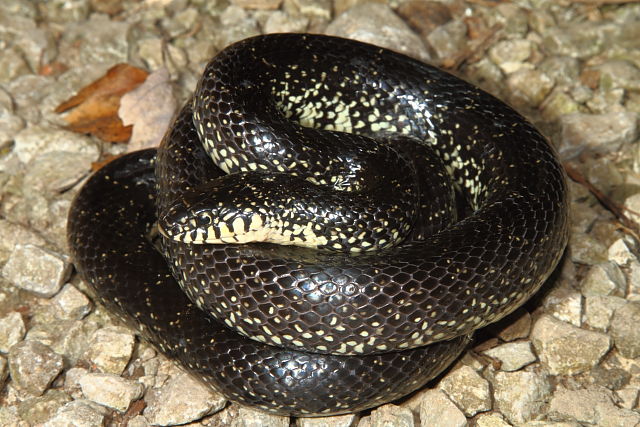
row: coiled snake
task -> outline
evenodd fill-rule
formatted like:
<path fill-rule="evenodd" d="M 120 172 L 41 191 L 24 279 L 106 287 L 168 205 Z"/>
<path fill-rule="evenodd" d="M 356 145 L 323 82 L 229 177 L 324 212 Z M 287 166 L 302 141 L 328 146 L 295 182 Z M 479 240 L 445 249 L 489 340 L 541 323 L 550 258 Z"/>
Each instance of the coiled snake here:
<path fill-rule="evenodd" d="M 517 308 L 541 286 L 559 261 L 567 241 L 567 195 L 563 170 L 546 140 L 519 114 L 487 93 L 447 73 L 394 52 L 354 41 L 318 35 L 281 34 L 255 37 L 230 46 L 209 62 L 191 103 L 183 108 L 159 149 L 133 153 L 113 161 L 90 178 L 77 195 L 69 214 L 68 237 L 75 265 L 102 302 L 133 325 L 165 354 L 178 360 L 191 373 L 232 399 L 276 413 L 294 415 L 325 415 L 357 411 L 391 401 L 424 385 L 459 355 L 474 330 L 499 319 Z M 425 236 L 419 224 L 399 246 L 358 254 L 263 244 L 186 244 L 203 236 L 214 218 L 197 216 L 182 222 L 193 226 L 177 240 L 161 238 L 159 251 L 149 239 L 150 231 L 175 200 L 192 207 L 195 188 L 220 191 L 216 178 L 228 173 L 252 176 L 251 184 L 234 187 L 235 178 L 219 178 L 232 187 L 237 210 L 251 214 L 218 226 L 251 233 L 263 206 L 241 203 L 249 194 L 262 195 L 256 173 L 311 170 L 322 154 L 335 167 L 326 176 L 313 172 L 305 179 L 314 185 L 343 180 L 331 176 L 353 157 L 341 155 L 336 131 L 355 134 L 357 158 L 373 136 L 404 148 L 408 140 L 422 142 L 410 154 L 432 149 L 468 206 L 469 215 L 449 226 L 444 219 L 435 235 Z M 325 242 L 340 247 L 369 231 L 355 226 L 339 226 Z M 418 214 L 426 217 L 442 211 L 431 207 L 423 185 L 413 192 L 419 195 Z M 316 238 L 312 229 L 294 228 L 284 234 L 289 240 Z M 374 169 L 398 183 L 403 177 L 374 161 Z M 372 178 L 371 168 L 355 173 L 356 186 Z M 340 214 L 346 209 L 340 206 L 328 211 Z M 189 297 L 180 292 L 176 279 Z M 198 310 L 209 310 L 211 318 Z"/>

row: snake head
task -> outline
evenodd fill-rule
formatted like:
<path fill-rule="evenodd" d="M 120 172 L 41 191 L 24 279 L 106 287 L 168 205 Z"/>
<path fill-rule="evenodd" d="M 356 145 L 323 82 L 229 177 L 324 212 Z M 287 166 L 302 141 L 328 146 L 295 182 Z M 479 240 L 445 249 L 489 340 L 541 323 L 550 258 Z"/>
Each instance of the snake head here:
<path fill-rule="evenodd" d="M 158 222 L 158 230 L 164 237 L 185 243 L 196 244 L 247 243 L 268 240 L 270 231 L 268 227 L 268 216 L 264 210 L 257 207 L 256 198 L 259 190 L 251 183 L 256 180 L 251 177 L 247 178 L 243 173 L 225 176 L 183 194 L 170 208 L 160 215 Z"/>

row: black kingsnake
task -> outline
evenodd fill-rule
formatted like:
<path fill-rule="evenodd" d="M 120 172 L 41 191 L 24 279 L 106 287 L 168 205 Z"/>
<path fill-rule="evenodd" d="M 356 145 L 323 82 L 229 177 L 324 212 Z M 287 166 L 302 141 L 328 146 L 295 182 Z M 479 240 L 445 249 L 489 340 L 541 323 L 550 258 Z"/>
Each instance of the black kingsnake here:
<path fill-rule="evenodd" d="M 424 385 L 459 355 L 472 331 L 513 311 L 541 286 L 559 260 L 567 240 L 567 194 L 563 171 L 546 139 L 511 108 L 477 88 L 445 72 L 396 53 L 359 42 L 325 36 L 282 34 L 255 37 L 235 44 L 218 54 L 208 66 L 194 96 L 195 115 L 187 104 L 170 130 L 156 159 L 155 150 L 132 153 L 105 166 L 84 185 L 71 208 L 68 231 L 70 246 L 76 266 L 102 302 L 128 320 L 170 357 L 179 360 L 186 369 L 233 400 L 285 415 L 325 415 L 357 411 L 391 401 Z M 283 162 L 265 148 L 296 155 L 294 137 L 313 139 L 316 131 L 313 127 L 420 140 L 437 153 L 472 212 L 465 218 L 430 237 L 409 239 L 397 248 L 355 256 L 285 246 L 216 244 L 189 245 L 161 238 L 164 253 L 171 261 L 169 266 L 147 237 L 156 220 L 156 183 L 160 210 L 196 184 L 223 174 L 195 141 L 199 129 L 207 145 L 223 143 L 226 156 L 212 155 L 226 172 L 262 168 L 261 163 L 275 172 Z M 222 320 L 218 322 L 202 314 L 178 289 L 173 275 L 181 280 L 190 298 Z M 314 160 L 304 154 L 294 159 L 284 154 L 284 161 L 299 164 Z M 240 146 L 259 155 L 248 161 Z M 245 338 L 223 326 L 223 322 L 253 339 Z"/>

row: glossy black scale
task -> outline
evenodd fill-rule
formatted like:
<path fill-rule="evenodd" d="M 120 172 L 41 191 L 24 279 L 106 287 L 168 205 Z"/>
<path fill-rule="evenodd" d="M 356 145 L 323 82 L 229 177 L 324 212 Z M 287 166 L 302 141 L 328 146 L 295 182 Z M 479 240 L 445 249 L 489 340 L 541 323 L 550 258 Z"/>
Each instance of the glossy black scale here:
<path fill-rule="evenodd" d="M 267 140 L 296 154 L 292 135 L 305 132 L 288 118 L 318 129 L 331 127 L 328 117 L 309 110 L 309 102 L 322 104 L 344 119 L 344 105 L 349 105 L 349 118 L 362 117 L 365 125 L 347 129 L 365 136 L 399 133 L 422 141 L 437 153 L 473 210 L 469 217 L 422 241 L 412 241 L 388 252 L 355 257 L 268 245 L 193 245 L 163 241 L 173 272 L 194 302 L 253 340 L 246 339 L 199 315 L 178 289 L 169 268 L 145 237 L 155 218 L 153 152 L 144 152 L 119 159 L 94 175 L 75 199 L 69 218 L 69 239 L 76 266 L 104 303 L 131 320 L 147 338 L 194 373 L 232 399 L 283 414 L 326 414 L 356 411 L 392 400 L 421 386 L 457 356 L 470 332 L 511 312 L 536 291 L 557 264 L 567 240 L 567 199 L 563 171 L 547 141 L 515 111 L 486 93 L 442 71 L 393 52 L 357 42 L 323 36 L 287 34 L 256 37 L 236 44 L 220 53 L 205 72 L 195 96 L 195 124 L 186 116 L 180 116 L 158 156 L 159 205 L 164 206 L 186 188 L 207 180 L 212 167 L 201 148 L 170 144 L 171 136 L 189 142 L 199 128 L 208 140 L 230 145 L 240 164 L 240 148 L 252 150 L 242 138 L 244 128 L 254 142 Z M 256 102 L 234 98 L 232 88 L 266 88 L 271 95 Z M 254 340 L 322 353 L 347 353 L 359 356 L 311 355 L 264 345 Z M 180 185 L 167 186 L 162 177 L 174 175 L 181 169 Z M 312 149 L 299 154 L 299 163 L 313 163 Z M 217 141 L 216 131 L 232 139 Z M 251 111 L 256 105 L 268 111 Z M 418 346 L 416 350 L 393 351 Z M 250 80 L 256 76 L 269 82 Z"/>

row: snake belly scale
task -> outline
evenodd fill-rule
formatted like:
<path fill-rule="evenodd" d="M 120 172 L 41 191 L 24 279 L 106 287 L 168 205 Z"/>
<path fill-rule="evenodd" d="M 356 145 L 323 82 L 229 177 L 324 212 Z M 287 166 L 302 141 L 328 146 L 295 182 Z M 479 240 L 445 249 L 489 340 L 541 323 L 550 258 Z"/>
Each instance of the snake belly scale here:
<path fill-rule="evenodd" d="M 72 205 L 68 226 L 69 243 L 76 266 L 100 300 L 197 377 L 234 400 L 282 415 L 326 415 L 357 411 L 390 401 L 421 387 L 459 355 L 473 330 L 499 319 L 519 306 L 541 286 L 558 262 L 568 239 L 566 186 L 564 172 L 547 140 L 514 110 L 483 91 L 447 73 L 394 52 L 350 40 L 317 35 L 281 34 L 256 37 L 234 44 L 217 55 L 207 67 L 192 100 L 179 115 L 157 154 L 154 150 L 133 153 L 111 163 L 88 179 Z M 429 237 L 416 238 L 381 253 L 349 254 L 262 244 L 189 244 L 163 238 L 161 254 L 147 238 L 160 212 L 183 193 L 224 174 L 259 170 L 280 171 L 283 163 L 306 166 L 314 163 L 314 144 L 322 133 L 349 132 L 365 138 L 382 135 L 417 140 L 434 151 L 472 211 L 468 216 Z M 263 153 L 268 145 L 284 158 Z"/>

